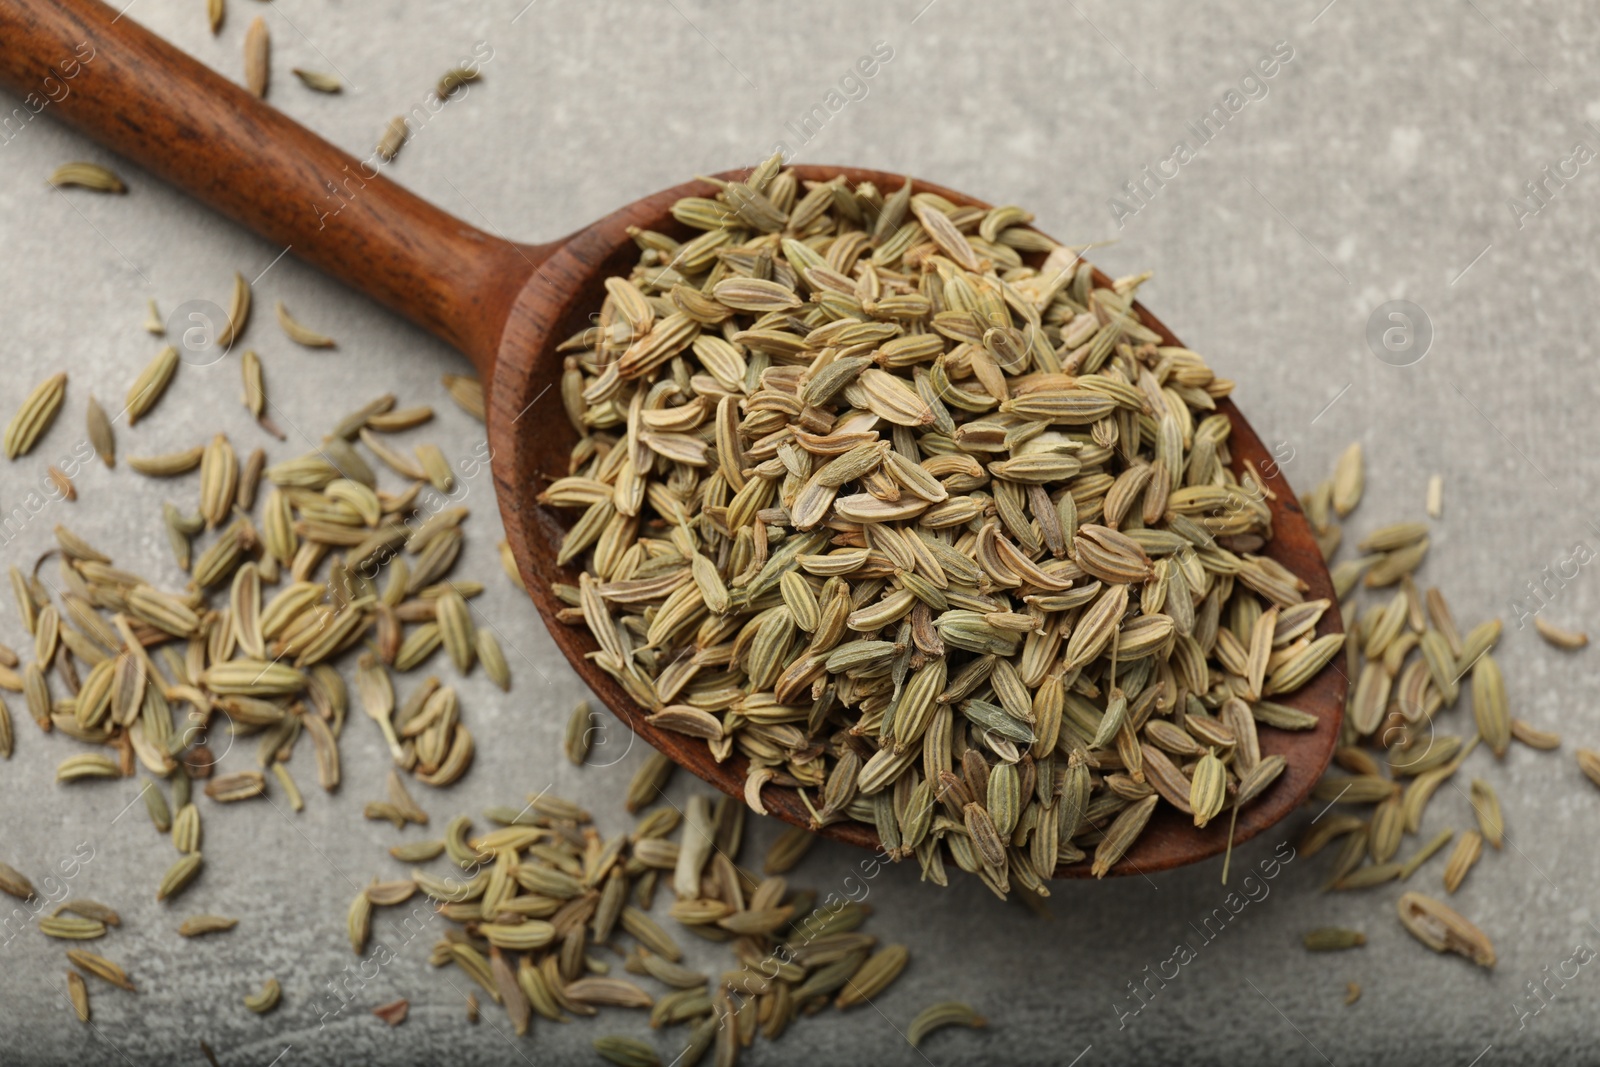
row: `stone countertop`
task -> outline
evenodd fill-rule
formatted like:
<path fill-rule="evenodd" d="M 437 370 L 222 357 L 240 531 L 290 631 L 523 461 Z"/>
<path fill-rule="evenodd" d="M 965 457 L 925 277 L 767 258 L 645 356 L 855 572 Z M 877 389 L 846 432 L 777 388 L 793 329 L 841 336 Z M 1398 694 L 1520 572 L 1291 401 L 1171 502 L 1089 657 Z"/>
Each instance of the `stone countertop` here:
<path fill-rule="evenodd" d="M 711 0 L 338 4 L 233 0 L 219 37 L 207 32 L 201 4 L 138 0 L 126 13 L 235 79 L 247 23 L 263 15 L 275 40 L 272 104 L 362 157 L 390 117 L 422 102 L 443 70 L 484 54 L 483 80 L 420 128 L 387 173 L 476 227 L 546 241 L 685 176 L 749 164 L 782 144 L 795 158 L 898 170 L 1036 212 L 1041 229 L 1067 241 L 1114 241 L 1092 254 L 1113 275 L 1153 269 L 1143 300 L 1222 373 L 1297 488 L 1310 489 L 1352 438 L 1369 456 L 1367 493 L 1349 534 L 1421 515 L 1429 475 L 1443 475 L 1445 505 L 1421 579 L 1445 587 L 1463 627 L 1495 614 L 1508 624 L 1499 652 L 1514 713 L 1563 733 L 1561 753 L 1474 754 L 1458 779 L 1491 778 L 1506 805 L 1506 848 L 1487 854 L 1451 902 L 1484 926 L 1500 953 L 1493 973 L 1421 949 L 1394 919 L 1397 888 L 1322 894 L 1328 858 L 1290 852 L 1311 810 L 1236 851 L 1230 887 L 1216 862 L 1153 877 L 1055 885 L 1048 922 L 962 878 L 943 892 L 918 883 L 914 868 L 862 870 L 863 854 L 824 843 L 790 876 L 793 884 L 867 896 L 878 936 L 912 945 L 913 966 L 871 1007 L 799 1020 L 780 1043 L 757 1042 L 745 1062 L 871 1064 L 1571 1063 L 1594 1054 L 1600 979 L 1592 966 L 1600 793 L 1579 775 L 1571 750 L 1600 742 L 1586 653 L 1553 650 L 1524 625 L 1535 611 L 1575 629 L 1593 625 L 1600 595 L 1586 566 L 1600 533 L 1585 497 L 1600 443 L 1593 341 L 1584 323 L 1600 273 L 1594 151 L 1600 144 L 1595 12 L 1570 0 L 1527 7 L 1491 0 L 1377 7 L 1363 0 L 1139 5 L 904 0 L 760 8 Z M 320 793 L 305 745 L 293 765 L 308 800 L 302 814 L 259 803 L 206 813 L 205 874 L 175 906 L 152 899 L 172 851 L 150 828 L 132 781 L 56 786 L 51 768 L 78 746 L 39 733 L 13 698 L 18 750 L 0 769 L 0 857 L 36 876 L 88 847 L 65 890 L 118 906 L 124 926 L 96 945 L 135 973 L 137 998 L 92 983 L 94 1026 L 79 1025 L 66 1004 L 62 946 L 9 919 L 0 940 L 0 1063 L 200 1063 L 200 1038 L 226 1063 L 598 1063 L 589 1042 L 604 1031 L 649 1035 L 637 1014 L 535 1028 L 519 1042 L 491 1006 L 469 1026 L 459 977 L 426 966 L 428 942 L 379 919 L 393 962 L 361 972 L 344 941 L 344 911 L 355 886 L 398 868 L 383 852 L 397 835 L 359 812 L 383 787 L 382 739 L 352 715 L 339 793 Z M 471 454 L 483 431 L 445 398 L 438 376 L 469 368 L 438 343 L 50 120 L 9 125 L 0 144 L 0 283 L 6 298 L 6 415 L 43 376 L 70 371 L 67 410 L 31 458 L 0 466 L 6 561 L 28 566 L 64 521 L 131 569 L 177 581 L 158 518 L 161 501 L 194 489 L 80 463 L 77 501 L 32 505 L 47 462 L 74 454 L 88 392 L 116 400 L 158 344 L 140 328 L 150 298 L 168 315 L 193 300 L 225 304 L 233 271 L 255 280 L 255 347 L 289 443 L 279 444 L 241 418 L 236 368 L 185 366 L 154 414 L 119 435 L 122 455 L 185 447 L 229 427 L 238 446 L 289 457 L 355 405 L 385 390 L 440 411 L 427 435 L 453 457 Z M 577 770 L 559 757 L 563 723 L 583 690 L 526 600 L 500 577 L 492 486 L 468 479 L 469 543 L 456 572 L 488 583 L 478 607 L 501 634 L 516 681 L 508 697 L 477 674 L 462 684 L 464 715 L 484 743 L 463 782 L 421 798 L 436 822 L 548 787 L 621 827 L 620 796 L 644 754 L 611 723 L 597 766 Z M 992 1020 L 987 1032 L 947 1031 L 912 1050 L 901 1031 L 927 1002 L 966 999 Z M 131 186 L 125 198 L 53 191 L 43 179 L 61 161 L 114 164 Z M 340 343 L 332 352 L 294 348 L 269 322 L 276 299 Z M 1307 954 L 1298 936 L 1320 924 L 1363 928 L 1369 944 L 1345 954 Z M 208 941 L 177 938 L 177 916 L 202 911 L 240 915 L 239 929 Z M 1425 831 L 1472 825 L 1466 796 L 1447 788 L 1433 801 Z M 348 87 L 337 97 L 310 93 L 288 73 L 295 65 L 338 72 Z M 271 973 L 283 981 L 283 1006 L 258 1018 L 239 1003 Z M 368 1009 L 404 995 L 413 1007 L 403 1027 L 388 1029 Z M 1407 887 L 1441 894 L 1437 859 Z M 25 643 L 8 596 L 0 641 Z M 777 831 L 752 821 L 747 858 Z M 677 804 L 698 784 L 680 776 L 668 792 Z M 352 990 L 350 1008 L 335 1015 L 334 986 Z"/>

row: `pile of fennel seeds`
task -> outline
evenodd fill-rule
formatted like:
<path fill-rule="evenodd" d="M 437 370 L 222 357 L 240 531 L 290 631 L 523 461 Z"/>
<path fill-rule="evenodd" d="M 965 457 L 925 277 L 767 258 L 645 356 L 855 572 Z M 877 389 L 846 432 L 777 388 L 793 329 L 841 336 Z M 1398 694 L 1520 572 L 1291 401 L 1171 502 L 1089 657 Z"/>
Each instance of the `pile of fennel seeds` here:
<path fill-rule="evenodd" d="M 581 438 L 543 502 L 580 512 L 558 555 L 585 568 L 578 586 L 557 586 L 566 621 L 589 627 L 600 648 L 594 657 L 661 727 L 703 739 L 716 760 L 748 756 L 747 802 L 764 812 L 763 790 L 797 789 L 818 827 L 847 818 L 874 826 L 894 859 L 916 857 L 928 881 L 945 882 L 944 854 L 1003 896 L 1013 885 L 1039 894 L 1056 864 L 1089 858 L 1102 876 L 1137 838 L 1157 804 L 1168 803 L 1203 825 L 1270 786 L 1284 762 L 1259 755 L 1258 724 L 1302 730 L 1315 718 L 1279 703 L 1337 655 L 1341 638 L 1314 633 L 1328 602 L 1304 600 L 1303 583 L 1261 552 L 1271 535 L 1268 495 L 1258 471 L 1231 469 L 1228 420 L 1214 408 L 1232 390 L 1193 351 L 1164 345 L 1132 306 L 1141 275 L 1100 288 L 1079 255 L 1032 230 L 1021 208 L 961 208 L 932 193 L 800 180 L 775 157 L 710 197 L 681 199 L 671 211 L 693 239 L 637 230 L 640 261 L 628 276 L 610 278 L 594 325 L 564 342 L 563 402 Z"/>
<path fill-rule="evenodd" d="M 791 888 L 785 877 L 817 839 L 805 828 L 788 828 L 770 844 L 758 875 L 740 865 L 747 811 L 737 799 L 692 795 L 681 809 L 671 801 L 643 810 L 631 831 L 604 837 L 588 813 L 567 800 L 543 793 L 527 797 L 525 805 L 484 811 L 490 829 L 475 834 L 466 814 L 450 819 L 441 838 L 395 845 L 390 854 L 412 868 L 406 876 L 373 881 L 353 898 L 347 917 L 350 946 L 358 956 L 367 952 L 377 908 L 415 908 L 418 896 L 448 922 L 428 954 L 431 965 L 459 970 L 505 1011 L 513 1033 L 520 1037 L 547 1025 L 613 1007 L 648 1012 L 649 1027 L 669 1034 L 678 1054 L 663 1058 L 650 1040 L 608 1033 L 592 1041 L 599 1056 L 622 1065 L 697 1064 L 710 1052 L 717 1067 L 730 1067 L 758 1036 L 775 1041 L 802 1016 L 871 1004 L 918 1046 L 931 1031 L 949 1026 L 982 1027 L 986 1021 L 968 1005 L 940 1002 L 901 1022 L 894 998 L 881 999 L 911 960 L 907 945 L 883 945 L 863 928 L 873 909 L 848 895 Z M 628 787 L 627 810 L 637 812 L 659 797 L 672 763 L 652 752 Z M 727 945 L 730 959 L 720 974 L 701 973 L 685 963 L 680 935 Z"/>
<path fill-rule="evenodd" d="M 28 641 L 20 653 L 0 645 L 0 688 L 18 694 L 41 731 L 72 739 L 55 772 L 62 789 L 78 791 L 94 780 L 136 778 L 138 787 L 113 803 L 143 805 L 157 831 L 170 838 L 175 859 L 149 892 L 172 901 L 204 873 L 202 809 L 275 794 L 277 806 L 299 811 L 306 801 L 290 767 L 295 750 L 310 748 L 320 786 L 333 792 L 341 780 L 341 739 L 352 704 L 374 721 L 395 761 L 388 798 L 367 804 L 369 818 L 426 822 L 400 775 L 430 786 L 448 786 L 470 767 L 475 741 L 455 688 L 431 673 L 396 691 L 401 673 L 440 669 L 440 648 L 463 675 L 478 665 L 502 689 L 510 685 L 509 668 L 490 627 L 477 625 L 469 603 L 484 587 L 454 576 L 469 513 L 449 498 L 459 474 L 436 445 L 402 446 L 394 435 L 430 422 L 429 406 L 402 408 L 387 394 L 347 415 L 311 453 L 270 464 L 262 447 L 242 459 L 226 432 L 176 454 L 122 457 L 126 466 L 173 487 L 161 517 L 177 567 L 189 575 L 182 588 L 119 568 L 111 554 L 58 523 L 54 547 L 27 567 L 9 567 L 9 586 Z M 160 402 L 178 382 L 180 362 L 169 347 L 133 378 L 124 410 L 113 420 L 92 396 L 87 403 L 87 439 L 109 467 L 115 466 L 122 413 L 129 425 L 161 417 Z M 27 397 L 6 431 L 19 463 L 49 431 L 67 398 L 66 374 L 58 374 Z M 100 938 L 116 913 L 93 902 L 94 915 L 64 904 L 38 926 L 47 937 Z M 241 358 L 247 411 L 260 418 L 268 407 L 260 358 Z M 452 398 L 481 421 L 483 396 L 476 382 L 451 375 L 444 382 Z M 230 338 L 242 336 L 249 320 L 250 288 L 238 277 L 227 316 Z M 178 933 L 195 937 L 233 926 L 233 918 L 190 916 Z M 280 305 L 279 325 L 298 343 L 326 347 L 330 342 L 291 319 Z M 0 700 L 0 756 L 10 758 L 15 742 L 11 710 Z M 0 879 L 0 889 L 44 907 L 26 877 Z M 379 465 L 400 476 L 399 488 L 379 487 Z M 118 964 L 95 956 L 88 965 L 124 978 Z"/>

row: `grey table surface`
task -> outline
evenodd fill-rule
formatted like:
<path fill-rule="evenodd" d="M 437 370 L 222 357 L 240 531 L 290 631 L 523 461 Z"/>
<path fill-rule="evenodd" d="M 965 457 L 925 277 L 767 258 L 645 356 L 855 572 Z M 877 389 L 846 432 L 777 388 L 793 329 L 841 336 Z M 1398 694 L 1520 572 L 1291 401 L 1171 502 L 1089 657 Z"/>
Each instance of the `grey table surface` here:
<path fill-rule="evenodd" d="M 1042 229 L 1068 241 L 1116 241 L 1093 254 L 1113 274 L 1153 269 L 1144 300 L 1238 387 L 1237 397 L 1298 488 L 1309 488 L 1352 438 L 1369 454 L 1368 491 L 1351 533 L 1421 514 L 1428 476 L 1443 475 L 1446 503 L 1422 577 L 1446 588 L 1464 624 L 1498 614 L 1508 623 L 1501 651 L 1513 708 L 1566 737 L 1555 756 L 1516 747 L 1500 766 L 1478 751 L 1463 774 L 1491 776 L 1506 802 L 1508 835 L 1452 900 L 1493 936 L 1500 962 L 1491 973 L 1421 949 L 1394 919 L 1395 886 L 1363 894 L 1322 894 L 1327 855 L 1271 867 L 1312 811 L 1238 850 L 1230 887 L 1216 862 L 1154 877 L 1056 885 L 1047 922 L 963 879 L 941 892 L 899 867 L 865 877 L 858 852 L 824 844 L 791 877 L 798 884 L 867 895 L 878 935 L 913 946 L 913 966 L 873 1007 L 802 1019 L 781 1042 L 751 1048 L 749 1063 L 1572 1063 L 1598 1060 L 1600 992 L 1593 956 L 1600 794 L 1578 774 L 1572 748 L 1599 744 L 1589 653 L 1561 654 L 1518 625 L 1535 609 L 1574 627 L 1593 622 L 1600 595 L 1585 564 L 1600 533 L 1585 496 L 1600 438 L 1589 309 L 1600 273 L 1593 151 L 1600 146 L 1597 18 L 1590 4 L 1496 0 L 1072 3 L 941 0 L 758 6 L 700 0 L 333 3 L 233 0 L 220 36 L 208 33 L 198 1 L 136 0 L 128 14 L 234 79 L 247 22 L 264 15 L 276 45 L 271 103 L 362 157 L 388 117 L 421 102 L 443 70 L 485 48 L 484 81 L 432 118 L 387 173 L 472 224 L 527 240 L 548 240 L 685 176 L 749 164 L 782 143 L 795 158 L 898 170 L 1036 211 Z M 38 873 L 88 848 L 66 890 L 119 906 L 125 924 L 99 945 L 137 974 L 137 997 L 96 990 L 93 1027 L 78 1024 L 65 1002 L 63 950 L 23 920 L 0 936 L 0 1063 L 198 1063 L 203 1038 L 226 1064 L 595 1062 L 589 1041 L 605 1030 L 647 1035 L 642 1019 L 616 1012 L 514 1039 L 495 1012 L 468 1026 L 461 979 L 427 967 L 427 943 L 379 920 L 396 959 L 357 978 L 343 926 L 352 887 L 397 867 L 384 853 L 397 834 L 359 816 L 387 766 L 377 733 L 352 720 L 340 792 L 320 794 L 304 750 L 293 765 L 308 794 L 303 814 L 258 804 L 207 813 L 205 875 L 176 906 L 152 899 L 171 852 L 135 807 L 135 782 L 54 786 L 52 766 L 78 747 L 17 713 L 17 754 L 0 768 L 0 858 Z M 188 446 L 227 424 L 240 445 L 295 455 L 354 404 L 385 390 L 441 410 L 430 436 L 454 456 L 469 455 L 483 431 L 445 399 L 438 376 L 468 367 L 440 344 L 53 122 L 48 113 L 7 129 L 0 150 L 0 269 L 8 414 L 34 380 L 70 370 L 68 409 L 33 457 L 0 467 L 6 562 L 30 563 L 64 521 L 133 569 L 177 582 L 157 517 L 162 499 L 193 491 L 86 464 L 77 500 L 18 515 L 52 461 L 78 443 L 87 393 L 115 400 L 157 344 L 140 327 L 147 298 L 169 313 L 191 299 L 224 303 L 233 270 L 254 279 L 258 312 L 247 346 L 260 350 L 287 444 L 242 424 L 234 363 L 184 368 L 154 416 L 120 435 L 123 454 Z M 481 476 L 464 489 L 473 514 L 461 572 L 487 581 L 480 612 L 502 634 L 517 682 L 504 696 L 477 675 L 462 683 L 466 718 L 485 742 L 464 782 L 424 798 L 436 822 L 547 787 L 583 802 L 611 827 L 642 749 L 611 728 L 603 767 L 573 768 L 558 756 L 563 721 L 584 690 L 523 597 L 499 577 L 493 487 Z M 993 1021 L 986 1033 L 945 1032 L 915 1051 L 901 1033 L 920 1007 L 945 997 L 969 1000 Z M 125 198 L 50 190 L 44 176 L 73 158 L 118 165 L 132 188 Z M 275 299 L 340 341 L 331 353 L 294 348 L 269 322 Z M 1298 935 L 1324 923 L 1365 929 L 1366 948 L 1335 956 L 1304 953 Z M 241 916 L 233 934 L 199 943 L 175 936 L 177 916 L 201 910 Z M 1382 305 L 1399 299 L 1432 344 L 1384 350 Z M 349 87 L 331 98 L 306 91 L 288 73 L 294 65 L 338 71 Z M 261 1018 L 239 1004 L 270 973 L 283 981 L 283 1006 Z M 1444 789 L 1425 828 L 1471 825 L 1465 797 Z M 391 1031 L 367 1009 L 405 995 L 411 1018 Z M 8 598 L 0 641 L 25 641 Z M 882 60 L 870 80 L 849 75 L 876 46 Z M 750 856 L 777 831 L 752 824 Z M 669 792 L 678 804 L 698 783 L 679 777 Z M 1417 881 L 1438 894 L 1438 860 Z"/>

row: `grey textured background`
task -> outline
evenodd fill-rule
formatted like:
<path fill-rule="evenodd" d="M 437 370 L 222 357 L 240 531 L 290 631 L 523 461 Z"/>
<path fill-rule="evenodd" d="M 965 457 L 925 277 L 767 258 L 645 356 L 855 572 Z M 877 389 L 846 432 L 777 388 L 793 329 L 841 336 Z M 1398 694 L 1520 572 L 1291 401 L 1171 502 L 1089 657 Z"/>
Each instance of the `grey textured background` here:
<path fill-rule="evenodd" d="M 1528 5 L 1492 0 L 1107 3 L 837 2 L 760 6 L 696 0 L 370 4 L 234 0 L 220 38 L 206 32 L 198 0 L 139 0 L 128 14 L 234 78 L 246 23 L 263 13 L 276 43 L 272 104 L 363 157 L 387 118 L 420 102 L 440 73 L 484 41 L 494 50 L 481 85 L 443 110 L 403 152 L 390 176 L 472 223 L 527 240 L 548 240 L 685 176 L 750 163 L 784 140 L 804 159 L 903 170 L 999 202 L 1029 205 L 1046 231 L 1067 240 L 1119 239 L 1094 255 L 1112 273 L 1154 269 L 1144 300 L 1239 386 L 1237 398 L 1302 490 L 1323 476 L 1346 441 L 1359 437 L 1373 460 L 1352 533 L 1420 513 L 1428 474 L 1444 474 L 1447 503 L 1423 577 L 1446 587 L 1464 626 L 1495 613 L 1508 617 L 1502 657 L 1515 710 L 1567 737 L 1558 756 L 1517 748 L 1491 773 L 1507 805 L 1508 846 L 1486 856 L 1454 901 L 1492 935 L 1501 958 L 1493 974 L 1421 950 L 1394 921 L 1395 887 L 1346 897 L 1319 893 L 1327 856 L 1292 861 L 1209 943 L 1195 929 L 1225 898 L 1218 863 L 1147 879 L 1057 886 L 1048 923 L 966 881 L 937 892 L 899 868 L 862 881 L 856 852 L 819 846 L 792 878 L 823 890 L 867 892 L 879 936 L 912 944 L 914 965 L 873 1007 L 801 1020 L 782 1042 L 748 1051 L 748 1063 L 1593 1063 L 1600 973 L 1588 965 L 1535 1017 L 1524 986 L 1599 939 L 1593 894 L 1600 795 L 1575 770 L 1571 748 L 1600 742 L 1586 653 L 1558 654 L 1511 620 L 1526 583 L 1597 540 L 1587 496 L 1600 439 L 1588 311 L 1597 280 L 1594 164 L 1521 220 L 1506 202 L 1583 143 L 1600 149 L 1595 12 L 1574 0 Z M 205 875 L 175 906 L 156 905 L 152 888 L 172 855 L 136 807 L 134 782 L 55 787 L 50 768 L 78 746 L 40 734 L 18 709 L 16 757 L 0 767 L 0 857 L 38 874 L 88 841 L 95 854 L 67 888 L 120 907 L 125 925 L 96 947 L 129 965 L 143 990 L 136 998 L 95 988 L 95 1027 L 78 1025 L 65 1002 L 62 948 L 29 928 L 0 941 L 0 1063 L 198 1063 L 201 1037 L 229 1064 L 594 1062 L 587 1043 L 604 1030 L 646 1033 L 635 1015 L 537 1027 L 518 1042 L 492 1010 L 476 1028 L 464 1021 L 461 977 L 426 967 L 428 935 L 402 947 L 343 1014 L 319 1025 L 328 988 L 352 962 L 342 930 L 352 886 L 398 868 L 383 852 L 397 834 L 360 818 L 361 802 L 380 795 L 385 763 L 376 731 L 356 715 L 346 735 L 345 786 L 332 798 L 316 791 L 306 745 L 294 764 L 308 807 L 293 817 L 260 803 L 206 812 Z M 426 435 L 460 458 L 482 433 L 444 398 L 437 376 L 466 364 L 387 314 L 63 129 L 45 115 L 0 146 L 0 234 L 7 414 L 26 385 L 61 367 L 72 373 L 67 412 L 32 458 L 0 468 L 0 510 L 10 513 L 78 440 L 88 390 L 115 401 L 155 348 L 140 328 L 145 301 L 224 300 L 232 270 L 256 278 L 257 319 L 245 343 L 261 351 L 287 446 L 243 424 L 235 367 L 184 368 L 153 417 L 120 437 L 123 455 L 186 446 L 229 424 L 240 447 L 294 455 L 354 404 L 386 389 L 442 412 Z M 517 685 L 504 697 L 477 676 L 464 684 L 465 718 L 485 742 L 466 780 L 423 801 L 442 820 L 550 786 L 619 826 L 621 791 L 641 756 L 612 728 L 609 769 L 573 769 L 558 758 L 561 725 L 581 689 L 526 601 L 499 578 L 491 486 L 469 482 L 469 548 L 458 571 L 489 583 L 478 607 L 504 637 Z M 30 562 L 63 520 L 135 569 L 176 582 L 157 518 L 160 500 L 194 490 L 86 466 L 77 503 L 52 504 L 6 540 L 6 561 Z M 1294 58 L 1119 230 L 1107 203 L 1282 40 Z M 1436 334 L 1426 358 L 1405 368 L 1379 362 L 1364 339 L 1372 309 L 1395 298 L 1422 306 Z M 921 1006 L 949 996 L 970 1000 L 993 1020 L 987 1033 L 942 1033 L 918 1054 L 899 1033 Z M 817 105 L 877 40 L 895 54 L 803 147 L 784 126 Z M 43 177 L 70 158 L 118 164 L 133 189 L 124 199 L 51 191 Z M 1184 938 L 1197 956 L 1134 1017 L 1126 989 Z M 1557 622 L 1591 625 L 1600 593 L 1582 568 L 1544 609 Z M 291 347 L 269 321 L 276 298 L 341 343 L 326 354 Z M 1321 923 L 1366 929 L 1368 947 L 1335 957 L 1303 953 L 1297 935 Z M 233 934 L 188 942 L 173 933 L 180 915 L 205 910 L 241 916 Z M 288 75 L 294 65 L 340 70 L 352 87 L 336 98 L 310 94 Z M 279 1011 L 257 1019 L 238 1002 L 272 972 L 285 986 Z M 1426 828 L 1471 825 L 1465 798 L 1443 789 Z M 1311 818 L 1308 812 L 1234 857 L 1241 874 Z M 366 1011 L 399 995 L 412 999 L 411 1019 L 391 1031 Z M 23 640 L 8 599 L 0 639 Z M 1439 859 L 1412 883 L 1438 893 Z M 1461 778 L 1489 772 L 1492 760 L 1477 752 Z M 1343 1006 L 1346 981 L 1365 987 L 1359 1004 Z"/>

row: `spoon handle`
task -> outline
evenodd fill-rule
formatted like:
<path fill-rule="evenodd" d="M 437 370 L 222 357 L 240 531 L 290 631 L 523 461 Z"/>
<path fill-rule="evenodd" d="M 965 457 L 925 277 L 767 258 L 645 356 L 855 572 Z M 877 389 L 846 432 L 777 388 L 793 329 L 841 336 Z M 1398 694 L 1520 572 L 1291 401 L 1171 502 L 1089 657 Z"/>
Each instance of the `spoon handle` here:
<path fill-rule="evenodd" d="M 0 84 L 21 98 L 21 105 L 0 110 L 0 145 L 22 135 L 41 114 L 59 119 L 259 234 L 278 250 L 288 249 L 468 355 L 486 380 L 512 300 L 536 267 L 555 246 L 521 246 L 463 223 L 384 177 L 377 154 L 361 161 L 342 151 L 115 10 L 94 0 L 0 0 Z"/>

